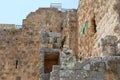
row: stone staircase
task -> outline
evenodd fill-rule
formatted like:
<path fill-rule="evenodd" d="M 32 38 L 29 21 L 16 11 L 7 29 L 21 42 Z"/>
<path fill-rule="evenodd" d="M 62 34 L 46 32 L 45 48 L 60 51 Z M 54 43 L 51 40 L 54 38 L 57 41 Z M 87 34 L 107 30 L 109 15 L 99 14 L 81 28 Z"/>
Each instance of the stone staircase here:
<path fill-rule="evenodd" d="M 76 62 L 73 68 L 65 67 L 60 68 L 62 67 L 60 66 L 53 66 L 53 70 L 50 74 L 50 80 L 120 80 L 120 56 L 110 56 L 108 57 L 93 57 L 89 59 L 84 61 L 85 62 L 79 63 L 81 62 Z"/>

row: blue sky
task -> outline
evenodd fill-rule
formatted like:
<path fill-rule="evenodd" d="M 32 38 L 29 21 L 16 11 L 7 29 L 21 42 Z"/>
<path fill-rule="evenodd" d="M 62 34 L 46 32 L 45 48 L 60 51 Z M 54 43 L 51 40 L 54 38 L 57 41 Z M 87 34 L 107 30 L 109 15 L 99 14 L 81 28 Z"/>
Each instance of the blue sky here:
<path fill-rule="evenodd" d="M 0 3 L 0 23 L 16 24 L 22 25 L 20 24 L 22 24 L 22 20 L 26 18 L 26 17 L 29 13 L 34 11 L 41 7 L 49 7 L 50 5 L 50 3 L 62 3 L 62 7 L 65 8 L 70 9 L 79 7 L 78 6 L 78 0 L 1 0 Z"/>

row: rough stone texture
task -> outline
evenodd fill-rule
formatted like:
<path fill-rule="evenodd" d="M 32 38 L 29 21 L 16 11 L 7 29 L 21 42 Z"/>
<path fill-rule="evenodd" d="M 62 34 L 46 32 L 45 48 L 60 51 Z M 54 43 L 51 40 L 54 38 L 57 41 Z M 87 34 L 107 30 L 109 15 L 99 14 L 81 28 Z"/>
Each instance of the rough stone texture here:
<path fill-rule="evenodd" d="M 78 15 L 78 32 L 79 36 L 78 43 L 78 52 L 79 58 L 87 58 L 93 56 L 100 56 L 100 54 L 98 48 L 98 44 L 101 39 L 102 38 L 108 35 L 115 36 L 118 38 L 119 41 L 120 35 L 120 27 L 119 23 L 120 19 L 119 20 L 120 15 L 119 14 L 120 12 L 119 5 L 118 5 L 120 2 L 119 0 L 85 0 L 87 1 L 83 0 L 79 0 Z M 85 30 L 85 34 L 83 37 L 81 34 L 82 25 L 83 25 L 85 18 L 89 19 L 88 20 L 88 25 Z"/>
<path fill-rule="evenodd" d="M 62 46 L 65 44 L 69 46 L 70 45 L 66 43 L 71 40 L 71 44 L 74 44 L 72 45 L 76 47 L 72 47 L 72 50 L 77 53 L 77 30 L 76 32 L 77 28 L 77 12 L 76 10 L 72 10 L 65 12 L 58 11 L 57 9 L 53 8 L 41 8 L 39 9 L 35 12 L 30 13 L 27 17 L 28 18 L 24 20 L 23 23 L 23 30 L 25 30 L 25 33 L 30 33 L 34 32 L 36 33 L 34 37 L 32 38 L 35 40 L 39 40 L 39 36 L 38 38 L 39 32 L 40 34 L 42 29 L 44 31 L 42 32 L 48 33 L 44 35 L 50 34 L 51 36 L 54 33 L 61 33 L 61 37 L 60 41 L 61 39 L 60 43 L 61 42 L 60 46 L 62 50 Z M 38 47 L 50 47 L 53 46 L 49 43 L 50 44 L 46 43 L 48 44 L 40 43 L 42 44 Z M 71 36 L 67 38 L 66 36 Z M 71 32 L 69 31 L 72 30 Z M 76 34 L 76 38 L 75 36 Z"/>
<path fill-rule="evenodd" d="M 61 50 L 60 57 L 60 64 L 61 68 L 65 69 L 64 68 L 66 69 L 69 68 L 73 68 L 75 64 L 74 64 L 76 61 L 75 56 L 73 56 L 72 50 L 70 50 L 65 47 L 64 47 L 62 52 Z"/>
<path fill-rule="evenodd" d="M 0 24 L 0 28 L 1 30 L 4 29 L 4 30 L 9 29 L 16 29 L 17 28 L 15 24 Z"/>
<path fill-rule="evenodd" d="M 120 1 L 118 0 L 79 0 L 79 5 L 78 10 L 69 10 L 65 12 L 58 11 L 57 9 L 53 8 L 41 8 L 34 12 L 31 12 L 23 21 L 23 25 L 22 29 L 11 28 L 5 27 L 7 26 L 5 25 L 1 25 L 7 29 L 1 28 L 0 29 L 0 80 L 56 80 L 120 80 L 120 57 L 117 55 L 120 55 Z M 61 53 L 58 60 L 60 65 L 55 65 L 57 64 L 56 62 L 54 66 L 54 61 L 49 62 L 49 66 L 53 65 L 53 71 L 48 73 L 44 73 L 46 68 L 50 71 L 49 67 L 44 65 L 48 64 L 45 62 L 46 56 L 45 56 L 47 53 L 47 59 L 49 58 L 50 59 L 55 57 L 55 55 L 53 56 L 48 56 L 51 54 L 57 54 Z M 85 35 L 81 37 L 81 32 L 82 26 L 85 20 L 87 20 L 88 18 L 88 25 L 85 29 Z M 78 55 L 78 58 L 82 63 L 74 61 L 74 56 Z M 69 49 L 67 50 L 63 49 L 65 45 Z M 91 57 L 94 56 L 99 56 L 101 55 L 103 57 Z M 71 53 L 71 49 L 73 53 L 72 55 Z M 67 55 L 65 55 L 69 53 L 71 54 Z"/>
<path fill-rule="evenodd" d="M 50 33 L 47 32 L 43 29 L 41 29 L 40 32 L 40 42 L 46 44 L 44 43 L 52 45 L 51 46 L 51 48 L 58 48 L 59 50 L 61 43 L 61 34 L 56 32 L 48 32 Z M 48 47 L 50 46 L 45 46 Z"/>
<path fill-rule="evenodd" d="M 77 43 L 78 39 L 78 33 L 77 20 L 77 11 L 75 10 L 71 10 L 67 12 L 66 11 L 66 15 L 63 20 L 62 27 L 62 36 L 63 34 L 62 38 L 63 40 L 61 41 L 63 41 L 62 45 L 64 43 L 66 46 L 73 50 L 73 54 L 76 55 L 78 54 L 78 41 Z"/>
<path fill-rule="evenodd" d="M 60 66 L 58 66 L 54 65 L 51 73 L 50 74 L 50 80 L 60 80 L 60 71 L 59 73 L 60 69 Z"/>
<path fill-rule="evenodd" d="M 112 57 L 108 56 L 110 57 L 93 57 L 81 63 L 80 62 L 76 62 L 73 68 L 70 69 L 70 68 L 65 69 L 65 68 L 58 67 L 54 69 L 53 70 L 51 74 L 51 79 L 49 80 L 118 80 L 120 79 L 119 74 L 120 76 L 119 72 L 120 62 L 120 57 L 118 56 L 114 57 L 116 56 L 110 56 Z M 54 71 L 59 71 L 56 73 L 60 73 L 58 74 L 54 74 L 57 72 Z"/>
<path fill-rule="evenodd" d="M 4 24 L 6 25 L 1 24 L 2 27 L 0 27 L 0 71 L 0 80 L 43 80 L 45 76 L 45 80 L 49 80 L 49 73 L 44 75 L 44 56 L 41 51 L 50 53 L 54 53 L 54 50 L 58 49 L 62 49 L 62 45 L 68 44 L 63 42 L 65 40 L 63 39 L 64 35 L 74 35 L 76 34 L 77 22 L 77 12 L 76 10 L 72 10 L 69 12 L 70 16 L 66 17 L 67 14 L 68 16 L 68 12 L 61 12 L 54 8 L 41 8 L 34 12 L 31 12 L 23 21 L 23 26 L 21 29 L 17 29 L 10 26 L 16 26 L 14 25 Z M 67 23 L 72 23 L 73 33 L 63 34 L 64 31 Z M 70 37 L 71 39 L 71 40 L 75 41 L 77 38 Z M 72 48 L 75 53 L 77 50 L 77 48 Z M 69 30 L 71 24 L 66 28 Z M 75 47 L 74 43 L 78 42 L 76 41 L 77 42 L 72 42 L 71 45 L 73 44 Z M 69 22 L 68 20 L 72 21 L 74 22 Z M 50 48 L 51 50 L 52 48 L 53 52 L 51 52 Z M 68 41 L 68 37 L 67 39 L 65 41 Z"/>
<path fill-rule="evenodd" d="M 45 62 L 44 60 L 45 56 L 45 53 L 54 54 L 60 54 L 60 50 L 59 49 L 47 48 L 41 48 L 39 52 L 39 63 L 40 61 L 39 68 L 39 75 L 41 78 L 41 80 L 49 80 L 50 78 L 50 73 L 45 73 L 45 68 L 44 70 L 45 64 L 44 66 Z M 49 66 L 49 65 L 48 64 L 48 66 Z"/>
<path fill-rule="evenodd" d="M 100 56 L 112 56 L 117 55 L 117 38 L 115 36 L 111 36 L 109 35 L 107 36 L 106 36 L 100 40 L 99 46 L 100 50 L 100 54 L 101 52 Z"/>
<path fill-rule="evenodd" d="M 34 49 L 35 44 L 33 43 L 34 41 L 32 42 L 32 43 L 28 41 L 31 39 L 27 40 L 29 39 L 24 39 L 25 35 L 23 37 L 22 33 L 23 35 L 22 29 L 16 30 L 18 29 L 10 29 L 1 31 L 0 37 L 1 43 L 0 53 L 1 61 L 0 59 L 1 73 L 1 77 L 0 75 L 1 80 L 25 80 L 29 79 L 30 80 L 34 80 L 32 79 L 38 80 L 39 76 L 38 67 L 38 61 L 37 63 L 38 56 L 34 55 L 35 51 L 35 47 Z M 38 50 L 36 50 L 36 53 L 38 53 Z"/>

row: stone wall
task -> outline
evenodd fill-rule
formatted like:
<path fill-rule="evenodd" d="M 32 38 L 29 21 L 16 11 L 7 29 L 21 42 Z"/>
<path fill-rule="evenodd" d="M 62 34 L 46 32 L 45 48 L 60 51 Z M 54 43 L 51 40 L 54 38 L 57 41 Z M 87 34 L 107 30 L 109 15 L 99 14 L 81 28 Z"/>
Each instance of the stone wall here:
<path fill-rule="evenodd" d="M 82 62 L 84 63 L 76 62 L 74 67 L 73 68 L 69 68 L 69 66 L 66 70 L 66 68 L 61 68 L 61 66 L 55 66 L 53 67 L 53 71 L 51 73 L 51 79 L 49 80 L 118 80 L 120 79 L 119 75 L 120 76 L 119 68 L 120 66 L 120 57 L 118 56 L 114 57 L 115 56 L 110 57 L 93 57 L 88 59 L 84 61 Z"/>
<path fill-rule="evenodd" d="M 17 28 L 15 24 L 0 24 L 0 29 L 8 29 L 15 28 L 16 29 Z"/>
<path fill-rule="evenodd" d="M 63 20 L 62 27 L 63 28 L 62 33 L 62 39 L 66 39 L 65 40 L 64 44 L 68 47 L 73 50 L 73 54 L 76 55 L 77 55 L 78 51 L 78 41 L 77 43 L 78 39 L 78 33 L 77 29 L 78 31 L 77 26 L 77 10 L 73 9 L 75 10 L 71 10 L 67 12 L 66 11 L 66 15 Z"/>
<path fill-rule="evenodd" d="M 23 38 L 27 36 L 25 36 L 21 35 L 23 34 L 22 29 L 16 29 L 12 28 L 10 29 L 4 29 L 0 31 L 0 44 L 1 42 L 0 47 L 1 45 L 0 52 L 0 58 L 1 56 L 0 64 L 1 68 L 0 68 L 1 70 L 0 75 L 1 73 L 0 78 L 2 80 L 25 80 L 29 79 L 30 80 L 34 80 L 32 79 L 38 80 L 38 76 L 39 77 L 37 70 L 38 72 L 38 61 L 36 65 L 36 57 L 37 58 L 39 57 L 34 55 L 35 51 L 34 53 L 35 50 L 34 45 L 35 47 L 34 43 L 29 42 L 29 40 Z M 36 51 L 38 51 L 37 49 Z M 33 58 L 34 56 L 35 58 Z"/>
<path fill-rule="evenodd" d="M 72 24 L 73 29 L 72 31 L 74 34 L 68 32 L 68 34 L 65 33 L 65 35 L 75 35 L 76 33 L 75 31 L 77 27 L 76 16 L 77 15 L 76 10 L 72 10 L 68 13 L 70 13 L 70 16 L 66 17 L 66 14 L 67 16 L 68 12 L 61 12 L 54 8 L 41 8 L 33 12 L 32 12 L 23 20 L 23 24 L 21 29 L 12 28 L 8 29 L 1 29 L 0 32 L 0 70 L 1 68 L 0 76 L 0 80 L 39 80 L 43 80 L 44 79 L 42 75 L 44 72 L 44 68 L 42 68 L 43 70 L 39 69 L 42 67 L 39 66 L 43 65 L 44 67 L 44 61 L 42 57 L 44 57 L 45 56 L 40 57 L 41 54 L 40 51 L 45 49 L 44 48 L 55 50 L 53 49 L 57 49 L 61 50 L 63 46 L 63 45 L 67 45 L 67 43 L 62 44 L 62 40 L 63 41 L 65 40 L 62 38 L 64 35 L 63 33 L 65 29 L 64 29 L 68 23 L 67 28 L 69 30 L 71 24 L 70 24 L 71 22 L 70 22 L 72 19 Z M 47 75 L 44 75 L 45 79 L 48 77 L 49 79 L 49 75 L 45 74 Z M 47 53 L 54 53 L 54 50 L 53 52 L 47 51 Z M 77 49 L 75 49 L 72 48 L 76 53 Z M 73 40 L 75 41 L 77 38 L 76 36 Z M 67 42 L 68 41 L 68 37 L 65 41 Z M 72 42 L 71 45 L 75 43 L 77 42 Z M 69 40 L 71 39 L 71 41 L 73 37 L 72 36 Z M 69 19 L 70 21 L 68 21 Z"/>
<path fill-rule="evenodd" d="M 10 28 L 12 29 L 0 29 L 0 71 L 1 69 L 0 76 L 0 80 L 50 80 L 48 79 L 55 80 L 60 80 L 58 79 L 67 80 L 97 80 L 95 79 L 102 80 L 118 80 L 120 79 L 119 74 L 119 62 L 120 58 L 118 56 L 120 53 L 120 17 L 120 10 L 119 6 L 120 2 L 119 0 L 79 0 L 79 5 L 78 10 L 67 10 L 66 12 L 62 12 L 54 8 L 41 8 L 35 11 L 36 12 L 31 12 L 23 21 L 23 27 L 20 29 Z M 64 51 L 65 46 L 68 50 L 67 55 L 70 52 L 68 51 L 73 52 L 70 56 L 65 57 L 64 54 L 60 55 L 61 51 L 65 52 Z M 85 29 L 85 34 L 81 36 L 82 26 L 85 22 L 87 23 L 87 27 Z M 51 68 L 46 67 L 47 63 L 49 63 L 50 67 L 55 64 L 59 64 L 60 66 L 53 66 L 53 70 L 50 75 Z M 79 60 L 82 61 L 83 59 L 83 63 L 77 62 L 72 58 L 77 55 Z M 55 55 L 52 54 L 57 54 L 57 58 L 58 58 L 58 54 L 60 54 L 59 58 L 63 60 L 56 59 Z M 50 60 L 51 62 L 50 61 L 45 59 L 51 59 L 54 58 L 53 60 L 58 60 L 57 62 Z M 93 56 L 102 56 L 100 57 L 95 57 L 93 58 Z M 67 66 L 68 67 L 61 66 L 63 64 Z M 48 55 L 53 55 L 52 57 Z M 48 71 L 44 70 L 47 69 Z M 73 61 L 70 60 L 72 59 Z M 47 58 L 46 57 L 47 54 Z"/>
<path fill-rule="evenodd" d="M 35 12 L 30 13 L 27 17 L 28 18 L 23 21 L 23 34 L 27 36 L 24 38 L 28 39 L 28 37 L 29 37 L 34 40 L 38 41 L 38 42 L 34 48 L 36 48 L 37 51 L 41 51 L 39 52 L 41 54 L 38 54 L 38 52 L 34 53 L 35 56 L 36 54 L 36 58 L 34 55 L 33 58 L 35 58 L 37 60 L 40 66 L 39 65 L 38 72 L 40 67 L 40 73 L 39 71 L 41 78 L 41 80 L 45 79 L 49 80 L 49 75 L 51 74 L 43 72 L 45 71 L 45 70 L 43 66 L 46 66 L 44 65 L 45 61 L 44 58 L 41 57 L 45 57 L 40 55 L 45 55 L 46 50 L 45 52 L 44 49 L 44 48 L 49 49 L 54 49 L 52 50 L 59 49 L 61 50 L 63 47 L 63 45 L 67 45 L 69 46 L 69 43 L 67 44 L 68 43 L 66 42 L 71 40 L 71 47 L 72 45 L 76 46 L 78 46 L 74 44 L 78 43 L 74 41 L 77 40 L 77 36 L 75 37 L 74 35 L 78 35 L 76 34 L 77 26 L 77 15 L 76 10 L 71 10 L 67 12 L 63 12 L 56 10 L 58 9 L 52 8 L 41 8 L 43 9 L 39 9 Z M 72 49 L 75 53 L 77 51 L 77 47 L 76 48 L 72 47 Z M 28 35 L 32 33 L 34 33 L 34 34 L 30 36 L 32 37 L 28 36 Z M 69 36 L 69 38 L 64 39 L 65 36 Z M 46 52 L 49 53 L 54 53 L 54 50 L 53 52 L 49 51 Z M 40 56 L 39 60 L 38 61 L 37 56 Z M 44 53 L 41 53 L 42 49 L 44 52 Z M 72 31 L 70 33 L 70 31 L 72 27 Z M 35 70 L 34 71 L 35 65 L 33 68 L 34 72 Z M 33 61 L 32 63 L 34 63 Z M 65 31 L 66 30 L 68 31 Z M 71 35 L 73 36 L 70 36 Z M 51 64 L 52 66 L 52 63 Z"/>
<path fill-rule="evenodd" d="M 119 29 L 120 25 L 119 27 L 119 0 L 89 0 L 83 1 L 85 0 L 79 0 L 78 15 L 79 16 L 78 19 L 78 33 L 79 37 L 78 42 L 78 49 L 79 47 L 78 52 L 79 58 L 87 58 L 91 56 L 100 56 L 100 55 L 98 48 L 98 44 L 101 39 L 102 38 L 108 35 L 114 36 L 118 37 L 117 38 L 118 41 L 120 37 Z M 88 20 L 88 25 L 85 29 L 85 35 L 83 36 L 81 35 L 82 25 L 84 24 L 85 20 L 86 17 Z"/>
<path fill-rule="evenodd" d="M 25 33 L 25 34 L 29 32 L 35 32 L 36 34 L 33 38 L 33 39 L 38 40 L 39 40 L 39 37 L 38 37 L 41 30 L 46 30 L 44 31 L 48 33 L 53 32 L 53 33 L 55 32 L 60 33 L 62 38 L 61 41 L 61 42 L 65 40 L 63 40 L 64 36 L 66 36 L 73 35 L 74 36 L 70 36 L 73 39 L 70 39 L 66 38 L 65 42 L 63 45 L 65 44 L 69 46 L 69 44 L 67 44 L 67 41 L 71 40 L 75 40 L 71 42 L 73 42 L 73 43 L 70 44 L 76 43 L 75 42 L 76 39 L 77 41 L 77 36 L 75 38 L 74 35 L 75 35 L 77 35 L 77 13 L 76 12 L 78 11 L 74 10 L 71 10 L 67 12 L 63 12 L 56 10 L 58 9 L 52 8 L 41 8 L 39 9 L 35 12 L 31 12 L 23 22 L 23 29 Z M 43 47 L 42 45 L 45 45 L 44 43 L 42 44 L 42 42 L 40 46 Z M 70 34 L 70 27 L 71 29 L 72 27 L 71 31 L 72 30 Z M 78 49 L 73 50 L 76 52 L 77 50 Z M 61 47 L 62 49 L 62 44 Z M 47 44 L 46 46 L 48 46 Z"/>

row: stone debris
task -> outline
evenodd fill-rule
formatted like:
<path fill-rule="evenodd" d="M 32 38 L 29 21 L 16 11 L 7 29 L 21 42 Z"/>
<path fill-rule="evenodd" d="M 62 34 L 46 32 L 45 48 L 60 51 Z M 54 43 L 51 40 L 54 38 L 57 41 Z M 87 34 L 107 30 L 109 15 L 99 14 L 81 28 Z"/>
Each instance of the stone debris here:
<path fill-rule="evenodd" d="M 70 68 L 61 68 L 60 65 L 58 69 L 58 66 L 55 70 L 54 68 L 51 74 L 50 73 L 51 79 L 49 80 L 108 80 L 112 79 L 119 80 L 120 78 L 119 76 L 116 76 L 119 75 L 119 72 L 117 68 L 120 66 L 120 57 L 118 56 L 114 56 L 108 57 L 108 56 L 106 57 L 95 57 L 91 58 L 86 62 L 81 63 L 77 62 L 75 63 L 74 67 Z M 77 67 L 78 65 L 82 67 L 80 67 L 75 69 L 76 65 Z M 60 74 L 56 74 L 55 76 L 55 71 L 59 71 L 58 72 L 56 72 Z M 112 75 L 110 78 L 111 73 Z M 116 75 L 117 72 L 118 74 Z M 85 63 L 87 64 L 84 64 Z M 81 66 L 82 65 L 84 66 Z"/>

